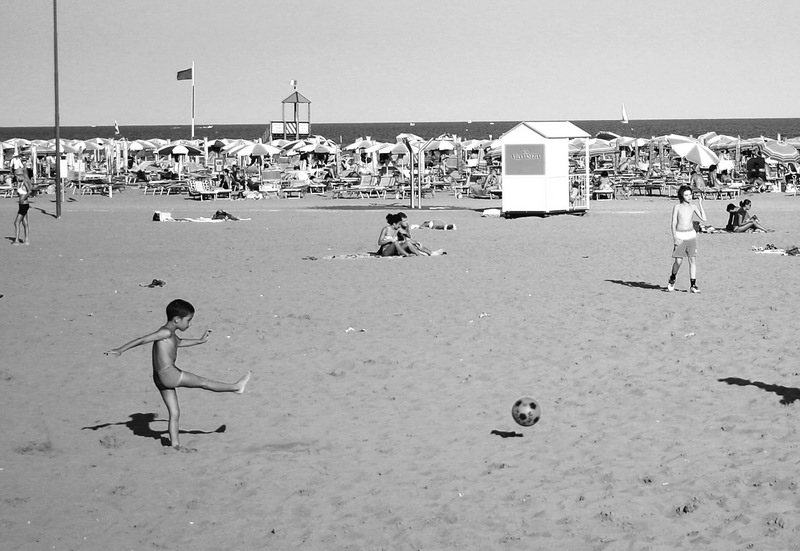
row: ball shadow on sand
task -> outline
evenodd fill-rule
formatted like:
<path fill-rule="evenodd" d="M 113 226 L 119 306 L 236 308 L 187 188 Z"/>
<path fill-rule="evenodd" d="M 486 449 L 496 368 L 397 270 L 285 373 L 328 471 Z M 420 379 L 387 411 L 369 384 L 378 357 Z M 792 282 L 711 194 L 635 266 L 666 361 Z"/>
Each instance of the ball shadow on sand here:
<path fill-rule="evenodd" d="M 502 438 L 519 437 L 523 437 L 524 435 L 523 434 L 512 431 L 506 431 L 492 430 L 490 434 L 499 436 Z"/>
<path fill-rule="evenodd" d="M 736 377 L 722 378 L 717 380 L 731 385 L 744 386 L 754 386 L 763 390 L 774 393 L 781 397 L 780 403 L 784 405 L 789 405 L 796 401 L 800 400 L 800 388 L 769 384 L 758 381 L 752 381 Z"/>
<path fill-rule="evenodd" d="M 92 426 L 82 427 L 82 430 L 94 430 L 94 431 L 112 426 L 126 426 L 134 435 L 145 438 L 150 438 L 161 441 L 162 446 L 169 446 L 169 440 L 166 436 L 169 432 L 166 430 L 159 431 L 151 428 L 150 424 L 155 421 L 166 422 L 166 420 L 159 420 L 157 413 L 135 413 L 130 415 L 130 420 L 128 421 L 105 423 Z M 205 434 L 224 433 L 227 428 L 224 424 L 212 431 L 192 430 L 180 430 L 180 434 Z"/>
<path fill-rule="evenodd" d="M 620 285 L 637 288 L 652 290 L 666 291 L 666 287 L 655 284 L 645 282 L 641 281 L 632 281 L 614 280 L 610 279 L 605 281 Z"/>

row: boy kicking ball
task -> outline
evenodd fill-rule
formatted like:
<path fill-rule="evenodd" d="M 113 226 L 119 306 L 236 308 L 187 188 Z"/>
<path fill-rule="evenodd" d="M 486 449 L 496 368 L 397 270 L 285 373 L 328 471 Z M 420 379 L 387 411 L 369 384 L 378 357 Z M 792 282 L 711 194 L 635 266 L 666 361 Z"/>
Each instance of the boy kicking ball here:
<path fill-rule="evenodd" d="M 667 291 L 674 291 L 676 278 L 684 257 L 688 257 L 690 277 L 690 293 L 700 293 L 696 283 L 697 234 L 694 228 L 693 217 L 696 214 L 700 220 L 705 221 L 706 217 L 703 205 L 702 192 L 699 196 L 697 205 L 692 204 L 693 191 L 689 186 L 683 185 L 678 190 L 679 203 L 674 206 L 672 213 L 671 229 L 674 245 L 672 256 L 674 260 L 668 284 Z"/>
<path fill-rule="evenodd" d="M 175 364 L 177 348 L 198 345 L 207 342 L 211 331 L 207 330 L 200 339 L 182 339 L 177 336 L 176 331 L 185 331 L 190 327 L 195 311 L 194 307 L 186 301 L 177 299 L 169 303 L 166 309 L 167 323 L 154 333 L 136 339 L 115 349 L 105 352 L 105 354 L 119 356 L 126 351 L 142 344 L 153 343 L 152 355 L 153 377 L 156 386 L 159 390 L 167 408 L 169 416 L 168 429 L 171 447 L 180 451 L 194 451 L 181 447 L 179 441 L 179 420 L 180 412 L 176 390 L 179 387 L 200 388 L 215 392 L 230 392 L 243 393 L 253 371 L 249 371 L 235 383 L 225 383 L 211 380 L 180 369 Z"/>

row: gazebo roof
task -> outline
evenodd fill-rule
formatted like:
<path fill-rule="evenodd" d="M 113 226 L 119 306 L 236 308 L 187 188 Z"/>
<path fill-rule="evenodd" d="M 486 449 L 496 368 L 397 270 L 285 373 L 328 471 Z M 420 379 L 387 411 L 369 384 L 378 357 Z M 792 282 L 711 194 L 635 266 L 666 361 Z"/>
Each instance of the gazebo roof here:
<path fill-rule="evenodd" d="M 306 103 L 310 105 L 311 101 L 301 94 L 296 91 L 281 102 L 283 103 Z"/>

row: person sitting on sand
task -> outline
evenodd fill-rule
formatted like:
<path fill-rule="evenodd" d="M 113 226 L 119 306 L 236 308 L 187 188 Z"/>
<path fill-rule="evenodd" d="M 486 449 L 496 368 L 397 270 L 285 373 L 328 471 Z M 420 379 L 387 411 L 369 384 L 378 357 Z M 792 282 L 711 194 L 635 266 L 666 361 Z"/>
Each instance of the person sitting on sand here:
<path fill-rule="evenodd" d="M 750 215 L 751 202 L 749 199 L 745 199 L 740 202 L 740 207 L 737 212 L 738 216 L 738 224 L 734 227 L 733 231 L 738 233 L 752 231 L 774 232 L 774 230 L 767 228 L 761 224 L 759 218 L 755 215 Z"/>
<path fill-rule="evenodd" d="M 721 171 L 717 178 L 719 185 L 723 187 L 726 186 L 730 186 L 732 183 L 732 179 L 727 169 Z"/>
<path fill-rule="evenodd" d="M 737 227 L 739 226 L 740 217 L 739 212 L 735 204 L 729 203 L 726 208 L 726 210 L 729 216 L 725 229 L 729 232 L 735 232 Z"/>
<path fill-rule="evenodd" d="M 225 383 L 208 379 L 180 369 L 176 366 L 177 348 L 198 345 L 207 342 L 212 330 L 207 330 L 200 339 L 180 339 L 175 332 L 188 330 L 191 324 L 196 309 L 188 302 L 181 299 L 175 299 L 166 306 L 167 323 L 154 333 L 138 338 L 118 348 L 107 351 L 106 355 L 121 356 L 125 351 L 143 344 L 153 343 L 152 356 L 153 380 L 160 393 L 169 413 L 168 430 L 171 446 L 180 451 L 195 451 L 180 447 L 179 438 L 179 422 L 180 412 L 176 390 L 179 387 L 201 388 L 213 392 L 233 392 L 242 394 L 253 372 L 249 371 L 235 383 Z"/>
<path fill-rule="evenodd" d="M 398 214 L 388 214 L 386 217 L 387 225 L 382 230 L 379 236 L 378 243 L 379 247 L 378 256 L 418 256 L 422 254 L 410 240 L 405 239 L 405 236 L 399 233 L 401 218 Z"/>
<path fill-rule="evenodd" d="M 436 256 L 445 254 L 444 249 L 432 250 L 412 238 L 410 228 L 406 214 L 402 212 L 396 214 L 401 219 L 398 231 L 398 235 L 401 235 L 405 241 L 409 241 L 419 251 L 423 254 L 429 256 Z"/>

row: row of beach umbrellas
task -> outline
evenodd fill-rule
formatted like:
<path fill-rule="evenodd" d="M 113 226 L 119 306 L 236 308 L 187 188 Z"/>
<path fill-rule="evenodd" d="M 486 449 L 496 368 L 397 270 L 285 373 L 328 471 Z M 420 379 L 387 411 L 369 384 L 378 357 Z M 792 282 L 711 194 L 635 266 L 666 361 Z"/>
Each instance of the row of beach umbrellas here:
<path fill-rule="evenodd" d="M 342 146 L 322 136 L 313 136 L 299 140 L 276 140 L 266 143 L 260 141 L 215 139 L 204 142 L 200 140 L 181 140 L 172 142 L 157 138 L 126 141 L 124 147 L 131 152 L 149 152 L 161 156 L 202 156 L 209 150 L 230 156 L 267 157 L 278 155 L 295 155 L 303 153 L 335 154 L 341 151 L 363 151 L 369 153 L 403 155 L 408 152 L 407 141 L 415 153 L 422 151 L 450 152 L 457 148 L 464 150 L 484 150 L 500 154 L 500 140 L 468 140 L 460 142 L 446 135 L 427 140 L 413 134 L 405 133 L 397 136 L 397 143 L 375 141 L 370 139 L 360 138 L 348 145 Z M 573 155 L 603 155 L 616 153 L 621 148 L 668 147 L 674 155 L 703 167 L 719 163 L 719 151 L 737 151 L 754 150 L 777 162 L 800 162 L 800 138 L 781 141 L 765 138 L 745 139 L 708 132 L 696 138 L 672 134 L 649 139 L 620 136 L 610 132 L 600 132 L 595 138 L 577 138 L 569 141 L 569 153 Z M 121 142 L 110 139 L 96 138 L 88 140 L 60 140 L 60 150 L 65 153 L 82 154 L 88 152 L 108 150 Z M 30 140 L 15 138 L 0 142 L 1 149 L 13 149 L 18 152 L 33 149 L 39 154 L 54 153 L 56 140 Z"/>

